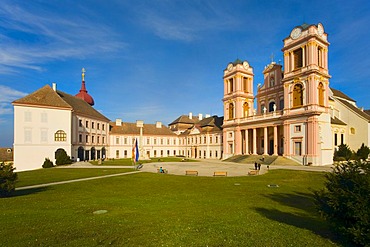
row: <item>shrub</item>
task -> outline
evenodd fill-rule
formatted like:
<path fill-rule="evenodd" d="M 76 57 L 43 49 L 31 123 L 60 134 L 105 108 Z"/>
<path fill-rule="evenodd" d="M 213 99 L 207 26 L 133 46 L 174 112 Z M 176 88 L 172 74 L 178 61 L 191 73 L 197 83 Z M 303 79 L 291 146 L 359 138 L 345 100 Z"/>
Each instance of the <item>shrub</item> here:
<path fill-rule="evenodd" d="M 357 153 L 356 153 L 359 159 L 361 159 L 366 160 L 368 157 L 370 153 L 370 151 L 369 147 L 365 146 L 363 142 L 361 146 L 357 151 Z"/>
<path fill-rule="evenodd" d="M 0 166 L 0 197 L 5 197 L 11 195 L 11 194 L 15 189 L 15 183 L 17 179 L 17 174 L 15 173 L 14 172 L 15 169 L 12 164 L 8 165 L 1 163 Z"/>
<path fill-rule="evenodd" d="M 42 166 L 44 168 L 49 168 L 54 167 L 54 165 L 52 161 L 48 158 L 45 158 L 45 160 Z"/>
<path fill-rule="evenodd" d="M 56 152 L 56 165 L 62 165 L 71 164 L 72 162 L 71 158 L 70 160 L 70 155 L 69 157 L 64 149 L 58 149 Z"/>
<path fill-rule="evenodd" d="M 357 161 L 338 165 L 333 170 L 333 172 L 325 175 L 327 180 L 325 184 L 325 188 L 319 191 L 314 192 L 315 201 L 319 210 L 326 219 L 333 224 L 337 231 L 347 237 L 356 244 L 365 246 L 370 243 L 370 163 Z"/>
<path fill-rule="evenodd" d="M 337 149 L 334 153 L 334 160 L 337 160 L 339 156 L 340 157 L 344 157 L 346 161 L 347 160 L 351 159 L 353 153 L 347 144 L 342 144 L 338 146 L 338 151 Z"/>

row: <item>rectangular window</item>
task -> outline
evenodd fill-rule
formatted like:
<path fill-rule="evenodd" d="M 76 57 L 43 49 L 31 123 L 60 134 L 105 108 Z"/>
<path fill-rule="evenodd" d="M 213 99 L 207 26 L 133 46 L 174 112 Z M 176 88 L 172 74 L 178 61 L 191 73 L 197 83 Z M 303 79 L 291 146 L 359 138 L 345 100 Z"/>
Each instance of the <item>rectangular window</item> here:
<path fill-rule="evenodd" d="M 163 145 L 163 139 L 161 139 L 161 145 Z"/>
<path fill-rule="evenodd" d="M 43 142 L 47 142 L 48 141 L 47 136 L 48 134 L 47 129 L 41 129 L 41 139 L 40 137 L 42 143 Z"/>
<path fill-rule="evenodd" d="M 102 137 L 102 144 L 105 144 L 105 137 Z"/>
<path fill-rule="evenodd" d="M 296 125 L 295 128 L 295 132 L 301 132 L 301 125 Z"/>
<path fill-rule="evenodd" d="M 206 151 L 204 151 L 204 158 L 206 158 Z"/>
<path fill-rule="evenodd" d="M 212 151 L 210 151 L 210 158 L 212 158 Z"/>
<path fill-rule="evenodd" d="M 294 142 L 294 154 L 298 156 L 301 156 L 302 154 L 301 150 L 302 146 L 302 142 Z"/>
<path fill-rule="evenodd" d="M 92 122 L 91 127 L 93 130 L 94 128 L 94 124 L 96 123 Z"/>
<path fill-rule="evenodd" d="M 127 145 L 128 141 L 127 137 L 125 137 L 124 140 L 124 144 Z"/>
<path fill-rule="evenodd" d="M 150 145 L 150 138 L 147 138 L 147 145 Z"/>
<path fill-rule="evenodd" d="M 79 123 L 79 127 L 82 127 L 82 120 L 80 118 Z"/>
<path fill-rule="evenodd" d="M 244 92 L 248 92 L 248 79 L 244 77 L 243 78 L 243 90 Z"/>
<path fill-rule="evenodd" d="M 215 138 L 215 142 L 217 145 L 218 141 L 218 136 L 216 136 Z"/>
<path fill-rule="evenodd" d="M 87 134 L 85 139 L 86 143 L 88 143 L 88 136 Z"/>
<path fill-rule="evenodd" d="M 344 134 L 341 134 L 341 143 L 343 146 L 344 142 Z"/>
<path fill-rule="evenodd" d="M 116 150 L 116 157 L 118 160 L 119 156 L 119 150 Z"/>
<path fill-rule="evenodd" d="M 127 150 L 124 150 L 124 158 L 127 158 L 127 154 L 128 154 Z"/>
<path fill-rule="evenodd" d="M 215 156 L 217 159 L 218 155 L 218 152 L 216 150 L 215 152 Z"/>
<path fill-rule="evenodd" d="M 98 135 L 97 140 L 98 145 L 100 142 L 100 137 Z"/>
<path fill-rule="evenodd" d="M 293 52 L 294 60 L 294 69 L 297 69 L 303 67 L 303 60 L 302 53 L 303 55 L 302 48 L 300 48 L 298 49 Z"/>
<path fill-rule="evenodd" d="M 105 124 L 102 124 L 102 130 L 105 130 Z"/>
<path fill-rule="evenodd" d="M 167 145 L 170 145 L 170 139 L 167 139 Z"/>
<path fill-rule="evenodd" d="M 334 144 L 336 147 L 338 143 L 337 140 L 338 142 L 337 138 L 338 140 L 337 136 L 338 138 L 337 133 L 335 133 L 334 136 Z"/>
<path fill-rule="evenodd" d="M 157 139 L 155 137 L 154 139 L 154 145 L 158 144 L 157 143 Z"/>
<path fill-rule="evenodd" d="M 163 150 L 161 150 L 161 157 L 163 157 Z"/>
<path fill-rule="evenodd" d="M 170 150 L 167 150 L 167 156 L 170 156 Z"/>
<path fill-rule="evenodd" d="M 211 135 L 209 140 L 211 145 L 212 143 L 212 136 Z"/>
<path fill-rule="evenodd" d="M 79 134 L 79 142 L 82 143 L 82 134 Z"/>
<path fill-rule="evenodd" d="M 100 123 L 97 123 L 97 128 L 99 131 L 100 127 Z"/>
<path fill-rule="evenodd" d="M 27 142 L 32 142 L 32 129 L 28 128 L 27 127 L 24 131 L 24 141 Z"/>
<path fill-rule="evenodd" d="M 43 112 L 42 114 L 41 112 L 41 122 L 43 123 L 47 123 L 48 122 L 48 118 L 46 117 L 48 117 L 47 113 Z"/>
<path fill-rule="evenodd" d="M 85 127 L 88 128 L 88 123 L 90 122 L 86 121 L 85 123 Z"/>
<path fill-rule="evenodd" d="M 31 122 L 32 120 L 32 113 L 27 111 L 26 113 L 25 111 L 25 117 L 24 121 L 27 122 Z"/>
<path fill-rule="evenodd" d="M 154 150 L 154 157 L 157 157 L 157 152 L 158 151 Z"/>
<path fill-rule="evenodd" d="M 206 136 L 204 136 L 204 144 L 208 143 L 207 142 Z"/>
<path fill-rule="evenodd" d="M 93 144 L 95 140 L 95 136 L 92 136 L 92 142 Z"/>
<path fill-rule="evenodd" d="M 119 142 L 119 137 L 116 137 L 116 143 L 118 146 Z"/>
<path fill-rule="evenodd" d="M 174 155 L 175 157 L 176 155 L 176 151 L 175 149 L 173 153 Z"/>

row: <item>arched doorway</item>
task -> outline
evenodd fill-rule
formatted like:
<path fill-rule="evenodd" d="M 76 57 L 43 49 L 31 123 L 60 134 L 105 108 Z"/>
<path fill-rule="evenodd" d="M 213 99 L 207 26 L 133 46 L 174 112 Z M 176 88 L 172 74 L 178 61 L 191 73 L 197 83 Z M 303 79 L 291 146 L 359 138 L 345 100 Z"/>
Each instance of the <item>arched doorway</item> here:
<path fill-rule="evenodd" d="M 90 151 L 91 153 L 91 160 L 95 160 L 96 158 L 96 151 L 94 147 L 92 147 Z"/>
<path fill-rule="evenodd" d="M 85 151 L 83 147 L 80 146 L 78 149 L 78 157 L 79 161 L 83 161 L 84 159 L 84 155 Z"/>

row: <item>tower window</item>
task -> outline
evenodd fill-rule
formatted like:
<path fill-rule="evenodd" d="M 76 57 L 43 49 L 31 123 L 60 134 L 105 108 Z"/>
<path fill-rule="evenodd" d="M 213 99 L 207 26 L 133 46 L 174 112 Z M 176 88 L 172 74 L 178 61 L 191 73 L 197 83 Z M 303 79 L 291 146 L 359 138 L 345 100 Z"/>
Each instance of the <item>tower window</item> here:
<path fill-rule="evenodd" d="M 294 58 L 294 69 L 297 69 L 303 67 L 303 58 L 302 53 L 303 55 L 303 50 L 304 49 L 300 48 L 298 49 L 293 52 Z"/>
<path fill-rule="evenodd" d="M 249 110 L 249 106 L 247 102 L 246 101 L 243 105 L 243 111 L 244 115 L 243 113 L 244 117 L 248 117 L 249 113 L 248 115 Z"/>
<path fill-rule="evenodd" d="M 303 104 L 303 86 L 301 84 L 297 84 L 294 86 L 293 93 L 293 107 L 302 106 Z"/>
<path fill-rule="evenodd" d="M 234 105 L 235 104 L 231 103 L 229 105 L 229 119 L 233 119 L 234 117 Z"/>
<path fill-rule="evenodd" d="M 320 82 L 318 86 L 318 102 L 320 106 L 324 106 L 324 88 L 322 83 Z"/>
<path fill-rule="evenodd" d="M 275 111 L 274 110 L 274 108 L 275 102 L 273 101 L 269 103 L 269 107 L 268 111 L 271 112 Z"/>
<path fill-rule="evenodd" d="M 248 90 L 248 78 L 243 77 L 243 88 L 244 92 L 246 92 L 247 94 Z"/>
<path fill-rule="evenodd" d="M 321 67 L 323 67 L 323 55 L 322 57 L 323 53 L 323 48 L 319 47 L 318 48 L 318 52 L 317 56 L 318 60 L 317 63 L 318 61 L 318 66 Z"/>
<path fill-rule="evenodd" d="M 234 84 L 233 79 L 232 77 L 229 81 L 229 93 L 232 93 L 234 90 Z"/>
<path fill-rule="evenodd" d="M 275 81 L 274 77 L 270 77 L 270 87 L 276 86 L 275 85 Z"/>

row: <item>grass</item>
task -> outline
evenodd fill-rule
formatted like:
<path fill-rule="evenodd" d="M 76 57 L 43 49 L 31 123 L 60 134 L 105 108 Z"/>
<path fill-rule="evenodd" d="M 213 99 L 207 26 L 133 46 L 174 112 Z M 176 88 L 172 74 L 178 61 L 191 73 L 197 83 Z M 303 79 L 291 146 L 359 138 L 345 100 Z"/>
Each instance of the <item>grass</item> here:
<path fill-rule="evenodd" d="M 324 180 L 323 173 L 282 170 L 274 170 L 263 176 L 218 178 L 210 177 L 192 177 L 144 173 L 53 186 L 37 190 L 17 191 L 15 196 L 10 198 L 0 198 L 0 246 L 180 246 L 339 246 L 343 245 L 316 212 L 313 202 L 311 190 L 322 188 Z M 33 172 L 33 180 L 38 181 L 40 170 Z M 278 184 L 279 188 L 268 188 L 267 184 Z M 98 210 L 107 210 L 106 214 L 93 214 Z M 25 176 L 19 173 L 20 184 Z M 90 173 L 89 169 L 77 173 Z M 51 171 L 59 172 L 56 168 Z M 27 174 L 29 180 L 32 175 Z"/>
<path fill-rule="evenodd" d="M 149 160 L 141 160 L 136 163 L 138 163 L 144 164 L 142 163 L 162 162 L 183 162 L 181 161 L 188 162 L 197 162 L 197 160 L 188 159 L 184 160 L 183 159 L 185 158 L 179 157 L 162 157 L 158 158 L 152 158 Z M 112 159 L 103 161 L 101 165 L 98 166 L 133 166 L 133 162 L 132 159 L 128 158 L 124 158 L 126 159 Z M 89 161 L 90 163 L 94 165 L 98 165 L 98 161 Z"/>

